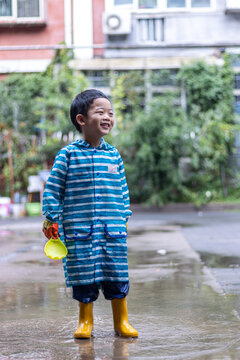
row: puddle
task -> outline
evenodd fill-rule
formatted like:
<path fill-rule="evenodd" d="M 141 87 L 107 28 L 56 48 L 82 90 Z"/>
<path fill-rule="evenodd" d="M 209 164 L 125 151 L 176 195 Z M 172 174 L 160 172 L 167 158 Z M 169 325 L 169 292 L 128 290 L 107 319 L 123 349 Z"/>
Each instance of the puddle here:
<path fill-rule="evenodd" d="M 21 254 L 26 253 L 30 251 L 32 249 L 33 245 L 29 245 L 18 249 L 17 250 L 2 256 L 0 256 L 0 264 L 3 263 L 7 262 L 12 259 L 20 255 Z"/>
<path fill-rule="evenodd" d="M 110 302 L 105 300 L 101 294 L 99 298 L 94 305 L 94 326 L 93 337 L 89 340 L 73 340 L 73 333 L 77 325 L 78 313 L 77 301 L 72 300 L 70 291 L 65 289 L 64 285 L 59 283 L 24 283 L 17 286 L 2 286 L 0 292 L 1 307 L 0 316 L 1 325 L 0 348 L 0 359 L 34 360 L 39 359 L 45 360 L 88 359 L 96 360 L 115 359 L 160 359 L 164 360 L 211 359 L 217 360 L 232 359 L 239 359 L 240 353 L 239 346 L 239 321 L 232 312 L 232 304 L 223 297 L 212 291 L 210 287 L 203 285 L 200 280 L 200 267 L 192 269 L 187 278 L 181 271 L 159 281 L 151 281 L 138 283 L 132 280 L 128 299 L 129 321 L 139 332 L 139 339 L 125 339 L 114 336 L 112 315 Z"/>
<path fill-rule="evenodd" d="M 53 264 L 51 263 L 46 262 L 48 261 L 42 260 L 30 260 L 22 262 L 27 265 L 30 264 L 44 266 L 50 266 Z"/>
<path fill-rule="evenodd" d="M 234 256 L 226 256 L 204 252 L 200 252 L 200 257 L 204 264 L 206 264 L 213 274 L 217 282 L 225 294 L 231 294 L 240 295 L 240 257 Z M 239 305 L 236 306 L 239 308 Z"/>
<path fill-rule="evenodd" d="M 202 262 L 207 266 L 211 268 L 236 268 L 240 267 L 240 257 L 234 256 L 224 256 L 219 254 L 215 254 L 204 252 L 199 252 Z"/>
<path fill-rule="evenodd" d="M 183 227 L 181 228 L 196 227 L 200 225 L 201 224 L 194 223 L 178 222 L 167 222 L 167 225 L 174 226 Z"/>
<path fill-rule="evenodd" d="M 75 360 L 139 359 L 186 360 L 196 359 L 213 360 L 236 360 L 240 358 L 239 328 L 240 322 L 235 310 L 239 308 L 238 298 L 233 295 L 222 295 L 213 290 L 211 286 L 207 285 L 206 276 L 202 270 L 202 264 L 196 259 L 177 232 L 159 231 L 162 235 L 153 236 L 157 229 L 141 232 L 142 236 L 131 236 L 129 251 L 130 292 L 127 298 L 129 314 L 129 321 L 139 332 L 139 339 L 125 339 L 114 336 L 111 303 L 105 300 L 102 294 L 94 304 L 94 326 L 93 337 L 89 340 L 78 341 L 73 339 L 73 334 L 77 326 L 78 318 L 78 303 L 72 299 L 71 289 L 65 289 L 62 265 L 46 258 L 43 252 L 34 250 L 35 238 L 30 251 L 25 242 L 33 236 L 28 234 L 20 243 L 21 237 L 16 242 L 19 249 L 12 251 L 15 256 L 21 254 L 19 261 L 2 263 L 0 289 L 0 359 L 16 360 L 64 360 L 68 359 Z M 150 232 L 151 236 L 146 235 Z"/>
<path fill-rule="evenodd" d="M 159 228 L 159 227 L 157 228 L 141 229 L 142 228 L 131 230 L 128 234 L 128 238 L 135 237 L 133 236 L 141 235 L 147 233 L 170 233 L 176 231 L 173 229 L 169 229 Z"/>

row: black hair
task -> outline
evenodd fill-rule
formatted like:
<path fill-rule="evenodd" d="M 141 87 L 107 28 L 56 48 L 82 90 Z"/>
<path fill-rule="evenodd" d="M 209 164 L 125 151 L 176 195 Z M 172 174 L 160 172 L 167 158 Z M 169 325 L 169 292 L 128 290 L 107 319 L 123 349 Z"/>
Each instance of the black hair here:
<path fill-rule="evenodd" d="M 76 95 L 72 102 L 70 110 L 70 114 L 71 120 L 73 124 L 79 132 L 82 132 L 81 127 L 78 123 L 76 119 L 77 114 L 81 114 L 86 117 L 90 106 L 96 98 L 105 98 L 110 101 L 110 100 L 104 93 L 99 90 L 93 89 L 88 89 Z"/>

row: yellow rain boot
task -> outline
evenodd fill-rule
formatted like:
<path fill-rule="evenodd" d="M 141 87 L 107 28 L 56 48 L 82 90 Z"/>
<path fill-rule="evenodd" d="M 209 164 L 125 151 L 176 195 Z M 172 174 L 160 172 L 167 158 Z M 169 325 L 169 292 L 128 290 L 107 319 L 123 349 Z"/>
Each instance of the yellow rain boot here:
<path fill-rule="evenodd" d="M 116 298 L 111 301 L 112 303 L 113 318 L 114 324 L 114 329 L 116 333 L 120 336 L 125 337 L 138 337 L 138 333 L 128 322 L 128 315 L 126 298 L 118 299 Z"/>
<path fill-rule="evenodd" d="M 86 339 L 91 337 L 91 333 L 93 328 L 93 303 L 87 303 L 87 304 L 79 302 L 79 324 L 78 328 L 75 332 L 74 334 L 74 338 L 80 339 L 78 338 Z"/>

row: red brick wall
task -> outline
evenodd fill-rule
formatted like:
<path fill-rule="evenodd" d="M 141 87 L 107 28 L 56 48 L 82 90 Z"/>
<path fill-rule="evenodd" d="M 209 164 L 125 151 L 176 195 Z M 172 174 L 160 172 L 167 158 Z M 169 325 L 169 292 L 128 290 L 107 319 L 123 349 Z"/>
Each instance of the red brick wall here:
<path fill-rule="evenodd" d="M 23 25 L 20 27 L 16 25 L 11 27 L 0 27 L 0 46 L 4 46 L 35 45 L 56 45 L 64 41 L 65 34 L 64 25 L 64 0 L 46 0 L 47 7 L 46 12 L 46 26 L 38 26 L 34 27 L 31 25 Z M 0 51 L 0 59 L 3 60 L 28 59 L 49 59 L 53 57 L 54 51 L 52 50 L 11 50 L 3 51 Z"/>
<path fill-rule="evenodd" d="M 104 42 L 104 37 L 102 29 L 102 14 L 104 11 L 104 0 L 92 0 L 93 18 L 93 43 L 96 44 L 103 44 Z M 103 57 L 104 53 L 104 49 L 94 49 L 94 57 Z"/>
<path fill-rule="evenodd" d="M 0 81 L 1 81 L 5 79 L 7 75 L 5 74 L 0 74 Z"/>

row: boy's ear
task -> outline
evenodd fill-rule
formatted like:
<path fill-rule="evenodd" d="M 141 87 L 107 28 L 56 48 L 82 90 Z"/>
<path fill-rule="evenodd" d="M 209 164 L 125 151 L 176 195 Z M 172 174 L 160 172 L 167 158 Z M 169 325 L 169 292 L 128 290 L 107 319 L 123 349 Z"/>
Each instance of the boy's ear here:
<path fill-rule="evenodd" d="M 78 114 L 76 115 L 76 119 L 77 123 L 81 126 L 84 126 L 86 122 L 85 119 L 85 118 L 82 114 Z"/>

